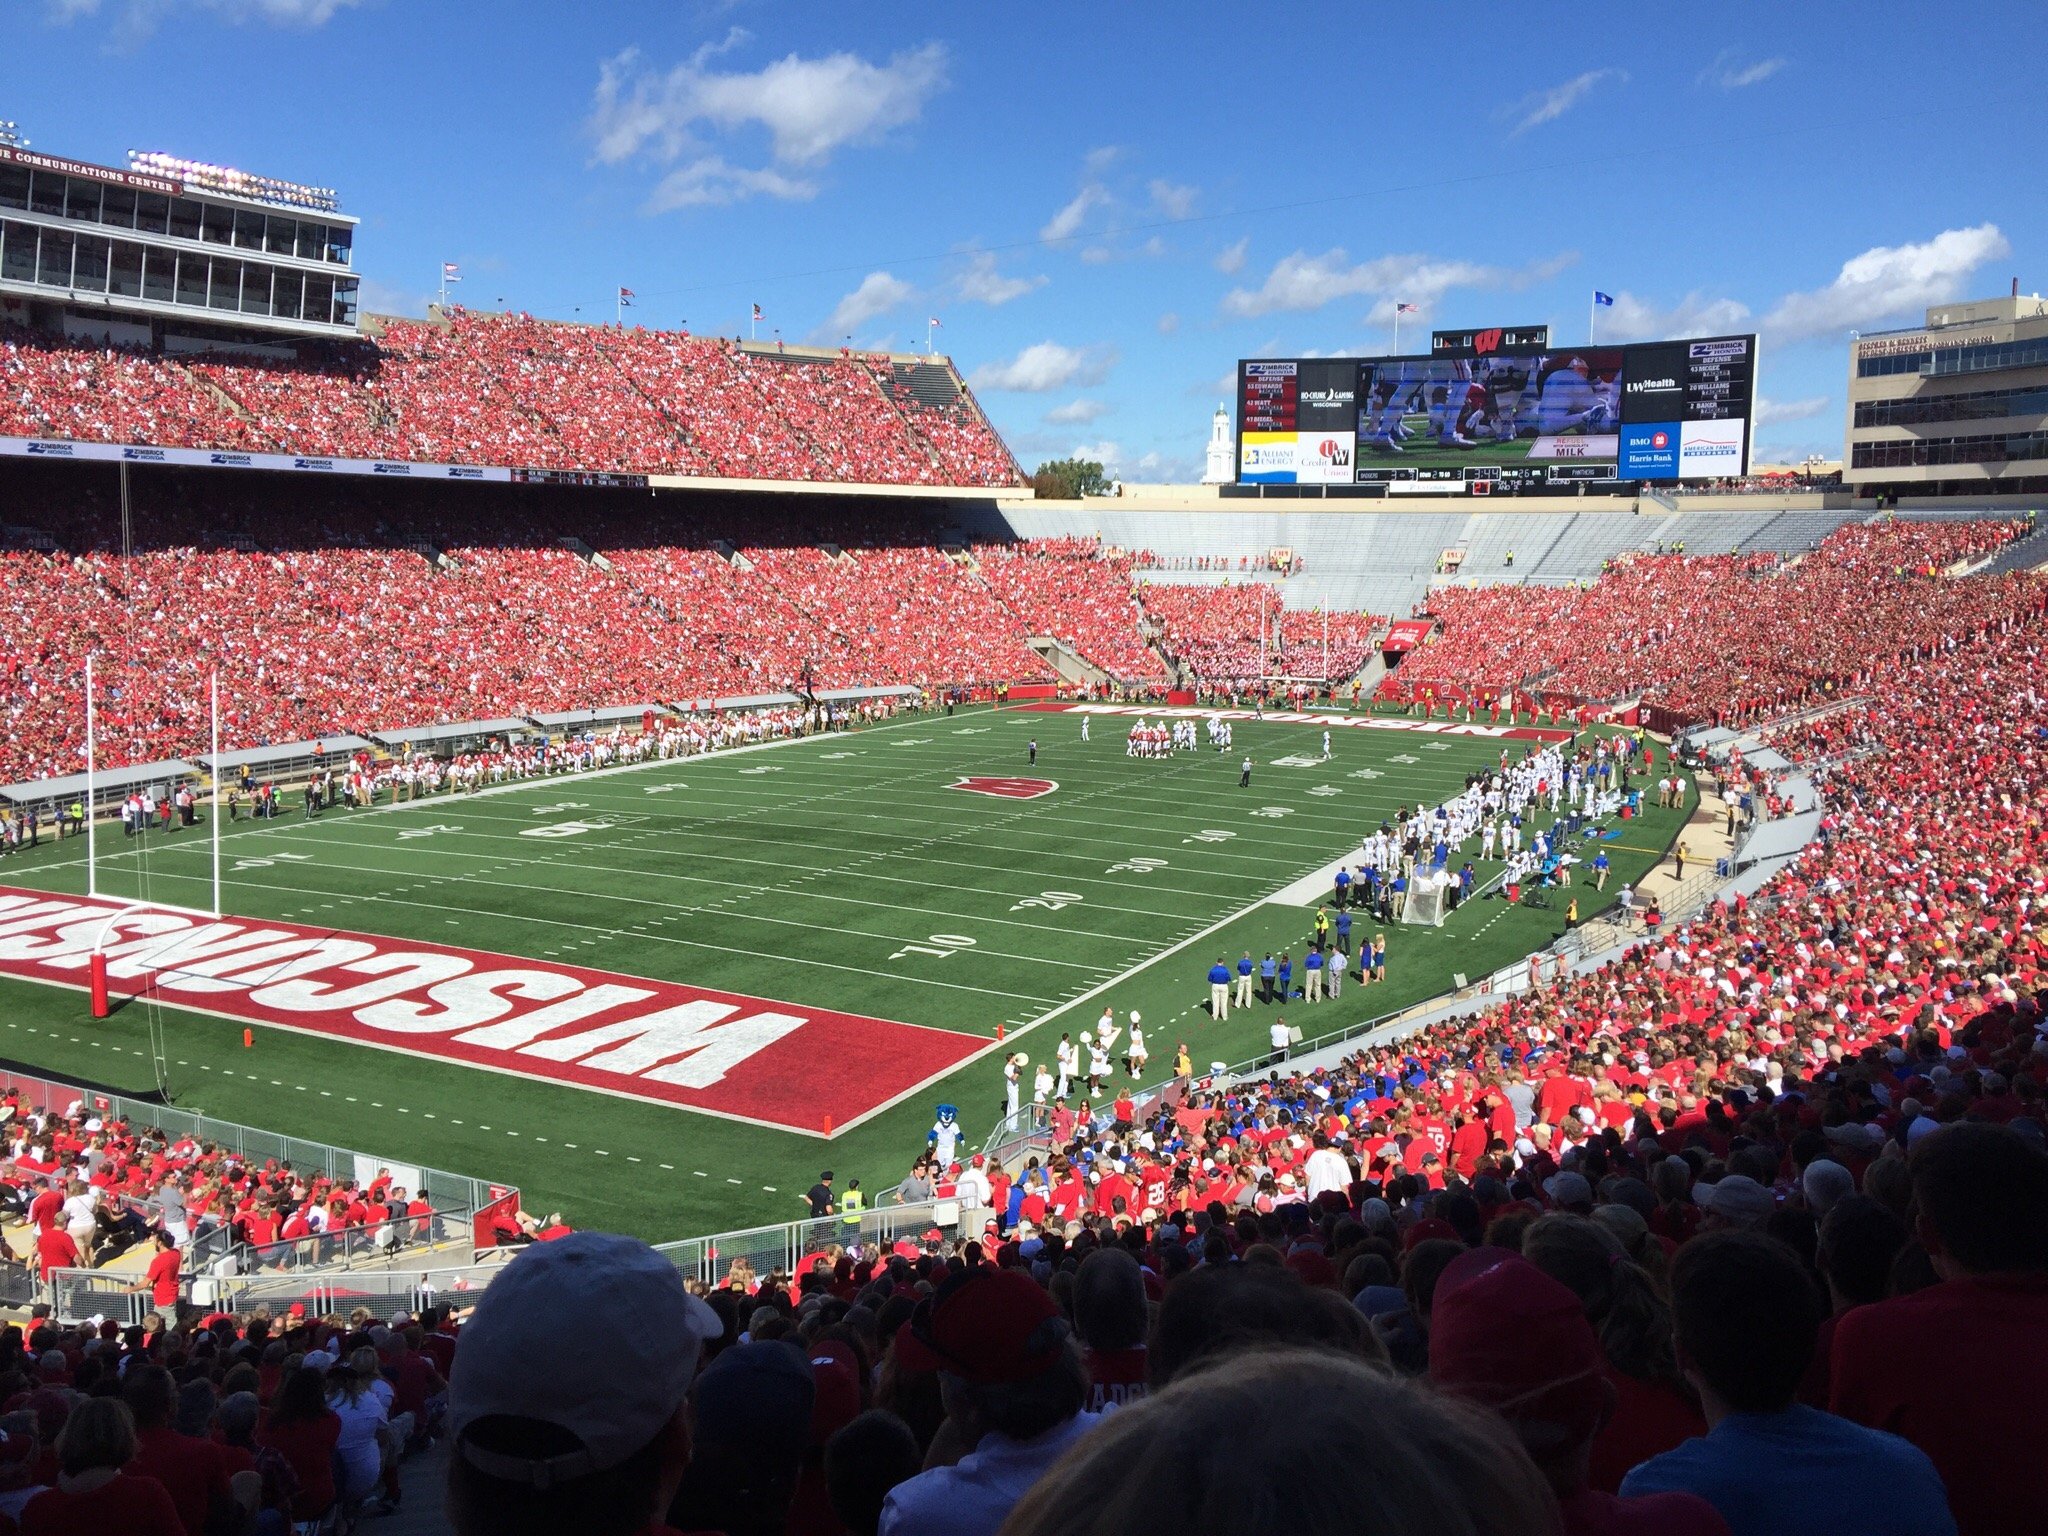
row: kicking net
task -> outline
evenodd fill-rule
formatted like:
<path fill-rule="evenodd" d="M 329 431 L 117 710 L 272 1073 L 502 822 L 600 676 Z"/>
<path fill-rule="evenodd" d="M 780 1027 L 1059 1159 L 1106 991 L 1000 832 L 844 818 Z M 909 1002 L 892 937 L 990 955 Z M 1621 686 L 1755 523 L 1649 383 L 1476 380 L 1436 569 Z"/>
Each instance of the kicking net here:
<path fill-rule="evenodd" d="M 1442 927 L 1449 908 L 1449 893 L 1453 879 L 1447 872 L 1438 871 L 1427 873 L 1418 873 L 1411 878 L 1399 916 L 1401 923 Z"/>

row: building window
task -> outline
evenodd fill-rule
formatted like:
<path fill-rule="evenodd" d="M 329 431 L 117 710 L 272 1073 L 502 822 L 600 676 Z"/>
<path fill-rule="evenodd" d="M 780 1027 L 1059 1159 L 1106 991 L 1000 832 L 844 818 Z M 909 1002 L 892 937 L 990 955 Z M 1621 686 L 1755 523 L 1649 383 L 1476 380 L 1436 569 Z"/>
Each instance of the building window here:
<path fill-rule="evenodd" d="M 103 191 L 101 219 L 104 224 L 120 228 L 132 228 L 135 222 L 137 195 L 134 190 L 123 187 L 108 187 Z"/>
<path fill-rule="evenodd" d="M 1851 467 L 1880 469 L 1954 465 L 1996 465 L 2048 458 L 2048 430 L 2025 433 L 1915 439 L 1851 445 Z"/>
<path fill-rule="evenodd" d="M 85 178 L 70 178 L 66 211 L 70 219 L 98 223 L 100 218 L 101 188 L 99 183 Z"/>
<path fill-rule="evenodd" d="M 2005 418 L 2048 414 L 2048 384 L 1938 396 L 1862 401 L 1854 405 L 1853 426 L 1858 429 Z"/>
<path fill-rule="evenodd" d="M 177 253 L 163 248 L 149 247 L 136 247 L 143 252 L 145 264 L 143 272 L 143 297 L 153 302 L 167 304 L 176 302 Z"/>
<path fill-rule="evenodd" d="M 30 182 L 30 173 L 27 168 L 16 165 L 0 165 L 0 207 L 24 209 L 28 206 Z"/>
<path fill-rule="evenodd" d="M 108 284 L 109 291 L 117 295 L 129 297 L 142 297 L 143 263 L 143 248 L 132 242 L 117 240 L 113 242 Z"/>
<path fill-rule="evenodd" d="M 29 198 L 29 207 L 31 211 L 59 218 L 64 215 L 68 178 L 51 172 L 37 171 L 33 176 Z"/>
<path fill-rule="evenodd" d="M 77 290 L 104 293 L 107 287 L 110 240 L 90 235 L 78 237 L 74 266 L 73 285 Z"/>
<path fill-rule="evenodd" d="M 38 270 L 38 282 L 44 287 L 69 288 L 71 284 L 71 269 L 73 250 L 73 238 L 69 233 L 46 229 L 42 242 Z"/>
<path fill-rule="evenodd" d="M 0 245 L 0 278 L 19 283 L 32 283 L 35 278 L 39 230 L 37 226 L 11 221 L 4 226 L 4 245 Z"/>

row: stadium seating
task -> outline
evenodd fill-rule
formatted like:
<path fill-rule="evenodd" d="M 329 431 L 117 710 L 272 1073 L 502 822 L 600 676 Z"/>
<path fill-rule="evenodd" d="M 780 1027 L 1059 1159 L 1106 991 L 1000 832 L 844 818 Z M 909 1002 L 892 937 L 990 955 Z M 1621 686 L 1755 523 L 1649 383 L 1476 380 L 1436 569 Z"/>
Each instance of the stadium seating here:
<path fill-rule="evenodd" d="M 1934 576 L 1959 560 L 1995 549 L 2025 529 L 2022 523 L 1983 521 L 1888 522 L 1837 528 L 1813 555 L 1780 569 L 1774 555 L 1644 556 L 1622 560 L 1587 586 L 1519 585 L 1440 589 L 1429 601 L 1443 628 L 1381 685 L 1381 697 L 1400 700 L 1482 693 L 1516 685 L 1579 701 L 1610 701 L 1638 694 L 1687 718 L 1723 722 L 1768 717 L 1812 701 L 1834 686 L 1864 687 L 1874 658 L 1929 653 L 1947 640 L 1983 633 L 2031 610 L 2039 602 L 2039 586 L 2010 576 L 1947 582 Z"/>
<path fill-rule="evenodd" d="M 233 352 L 178 358 L 64 342 L 10 325 L 0 332 L 0 434 L 167 446 L 555 469 L 906 485 L 1018 485 L 1019 468 L 948 366 L 913 364 L 914 388 L 888 358 L 781 354 L 692 335 L 539 322 L 526 315 L 479 316 L 453 309 L 435 322 L 390 320 L 378 335 L 316 359 L 284 360 Z"/>
<path fill-rule="evenodd" d="M 2001 546 L 2016 525 L 1963 521 L 1845 527 L 1789 568 L 1769 554 L 1637 555 L 1584 589 L 1514 585 L 1441 594 L 1447 628 L 1402 674 L 1494 677 L 1542 659 L 1556 688 L 1645 687 L 1696 712 L 1773 710 L 1823 679 L 1855 682 L 1860 699 L 1767 737 L 1796 762 L 1829 761 L 1822 838 L 1751 897 L 1731 896 L 1600 966 L 1304 1072 L 1284 1064 L 1228 1087 L 1186 1080 L 1127 1125 L 1064 1111 L 1033 1165 L 997 1169 L 998 1231 L 859 1254 L 830 1249 L 793 1277 L 729 1267 L 687 1318 L 708 1337 L 694 1438 L 723 1477 L 754 1470 L 793 1502 L 753 1512 L 779 1530 L 826 1487 L 888 1509 L 882 1529 L 923 1536 L 914 1512 L 952 1487 L 942 1437 L 959 1433 L 934 1371 L 967 1372 L 977 1403 L 1032 1403 L 1064 1471 L 1024 1495 L 1008 1528 L 1040 1536 L 1085 1524 L 1074 1489 L 1125 1487 L 1141 1437 L 1298 1436 L 1364 1425 L 1345 1454 L 1391 1458 L 1344 1506 L 1402 1496 L 1471 1530 L 1714 1529 L 1726 1487 L 1671 1451 L 1708 1430 L 1692 1378 L 1711 1378 L 1732 1336 L 1748 1383 L 1768 1376 L 1783 1468 L 1742 1463 L 1743 1497 L 1793 1498 L 1790 1467 L 1866 1425 L 1906 1438 L 1854 1442 L 1887 1462 L 1886 1501 L 1971 1536 L 2025 1529 L 2040 1508 L 2027 1458 L 2044 1403 L 2038 1376 L 2009 1366 L 2048 1347 L 2048 1171 L 2044 1142 L 2043 739 L 2032 689 L 2045 583 L 2024 572 L 1949 582 L 1933 573 Z M 0 600 L 36 649 L 9 657 L 33 705 L 78 652 L 68 633 L 132 636 L 150 662 L 123 674 L 122 730 L 160 748 L 186 728 L 197 665 L 256 635 L 237 687 L 260 696 L 272 669 L 399 706 L 462 687 L 497 708 L 603 669 L 655 689 L 678 658 L 732 680 L 759 654 L 848 672 L 1012 662 L 1026 632 L 1129 662 L 1133 562 L 1076 539 L 977 548 L 962 562 L 880 520 L 850 521 L 833 542 L 768 522 L 728 559 L 711 529 L 615 530 L 608 571 L 567 551 L 545 517 L 416 527 L 453 565 L 440 570 L 364 512 L 304 547 L 202 540 L 170 513 L 166 541 L 125 562 L 98 550 L 6 552 Z M 179 1385 L 177 1439 L 158 1436 L 126 1475 L 210 1459 L 213 1440 L 289 1456 L 298 1367 L 314 1369 L 313 1415 L 354 1405 L 370 1372 L 393 1388 L 367 1484 L 265 1486 L 258 1498 L 293 1517 L 363 1513 L 465 1389 L 443 1396 L 454 1354 L 509 1330 L 534 1357 L 540 1404 L 570 1360 L 617 1354 L 619 1399 L 642 1399 L 650 1307 L 682 1305 L 661 1259 L 612 1247 L 631 1309 L 593 1312 L 572 1293 L 495 1287 L 465 1329 L 441 1314 L 170 1317 L 151 1332 L 41 1326 L 0 1336 L 0 1404 L 12 1409 L 0 1496 L 54 1482 L 48 1447 L 81 1403 L 115 1390 L 148 1427 L 164 1366 Z M 417 1217 L 372 1190 L 305 1180 L 122 1125 L 10 1116 L 11 1204 L 33 1229 L 41 1180 L 96 1149 L 96 1183 L 187 1244 L 210 1224 L 260 1238 L 317 1208 L 342 1229 Z M 1273 583 L 1143 586 L 1169 654 L 1240 666 L 1263 621 L 1288 653 L 1321 646 L 1320 617 L 1280 608 Z M 721 1530 L 718 1483 L 684 1478 L 668 1524 Z M 763 1434 L 763 1384 L 808 1378 L 815 1396 Z M 590 1241 L 554 1223 L 512 1265 L 530 1274 Z M 1900 1339 L 1987 1337 L 2001 1348 L 1951 1348 L 1936 1368 Z M 1189 1498 L 1193 1455 L 1147 1494 Z M 946 1309 L 1001 1293 L 957 1335 Z M 1728 774 L 1767 793 L 1771 776 L 1738 761 Z M 1033 1331 L 1064 1313 L 1076 1346 Z"/>

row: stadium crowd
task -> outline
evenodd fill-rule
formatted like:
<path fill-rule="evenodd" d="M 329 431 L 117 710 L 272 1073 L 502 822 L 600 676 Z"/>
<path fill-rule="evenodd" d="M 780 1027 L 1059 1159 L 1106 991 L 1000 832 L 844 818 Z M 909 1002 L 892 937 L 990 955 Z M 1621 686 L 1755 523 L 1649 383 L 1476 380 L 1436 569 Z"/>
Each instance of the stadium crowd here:
<path fill-rule="evenodd" d="M 1184 1065 L 1160 1098 L 1062 1126 L 1053 1145 L 953 1173 L 995 1213 L 983 1232 L 872 1251 L 828 1245 L 791 1274 L 691 1280 L 635 1240 L 554 1229 L 511 1262 L 468 1317 L 199 1316 L 180 1308 L 174 1262 L 153 1325 L 0 1331 L 0 1513 L 26 1532 L 255 1530 L 384 1504 L 401 1454 L 446 1434 L 453 1528 L 474 1533 L 716 1531 L 754 1536 L 1106 1536 L 1164 1520 L 1198 1532 L 1765 1533 L 1990 1536 L 2039 1528 L 2048 1506 L 2032 1447 L 2048 1388 L 2024 1363 L 2048 1357 L 2048 942 L 2039 931 L 2048 812 L 2038 635 L 1994 612 L 1989 628 L 1862 664 L 1870 700 L 1780 734 L 1787 751 L 1825 756 L 1826 835 L 1755 896 L 1719 902 L 1598 967 L 1326 1066 L 1219 1088 Z M 82 1166 L 131 1195 L 171 1253 L 203 1224 L 314 1206 L 394 1220 L 388 1189 L 328 1187 L 123 1127 L 15 1114 L 16 1203 L 58 1226 L 67 1207 L 40 1180 Z"/>
<path fill-rule="evenodd" d="M 1164 673 L 1132 597 L 1128 561 L 1100 557 L 1091 541 L 980 547 L 970 562 L 941 552 L 928 532 L 900 519 L 848 517 L 828 530 L 798 518 L 752 517 L 742 547 L 717 526 L 664 522 L 640 513 L 585 524 L 538 501 L 527 516 L 481 518 L 450 507 L 423 518 L 327 489 L 328 502 L 308 498 L 288 527 L 255 495 L 238 507 L 228 496 L 150 512 L 146 539 L 124 555 L 110 508 L 86 505 L 64 519 L 67 539 L 0 544 L 0 783 L 59 776 L 82 765 L 84 662 L 96 658 L 101 764 L 159 762 L 206 750 L 209 675 L 220 670 L 223 741 L 239 746 L 316 740 L 341 733 L 647 702 L 716 699 L 798 688 L 909 684 L 931 688 L 1055 680 L 1054 670 L 1025 644 L 1026 636 L 1051 632 L 1122 682 L 1156 683 Z M 569 549 L 581 532 L 600 545 L 601 564 Z M 1354 655 L 1333 639 L 1333 666 Z M 1199 594 L 1176 612 L 1200 613 Z"/>
<path fill-rule="evenodd" d="M 159 446 L 547 469 L 913 485 L 1017 485 L 1019 468 L 963 388 L 937 403 L 899 385 L 897 365 L 884 356 L 767 353 L 716 337 L 536 321 L 524 314 L 479 315 L 453 308 L 435 321 L 388 320 L 376 333 L 317 358 L 291 359 L 230 350 L 179 358 L 54 338 L 10 324 L 0 331 L 0 434 Z"/>
<path fill-rule="evenodd" d="M 1640 556 L 1617 561 L 1590 586 L 1509 585 L 1438 590 L 1427 601 L 1440 630 L 1408 655 L 1378 691 L 1387 700 L 1477 701 L 1511 687 L 1537 687 L 1543 695 L 1606 702 L 1635 692 L 1689 719 L 1728 723 L 1768 718 L 1823 699 L 1831 688 L 1864 688 L 1875 657 L 1927 653 L 2039 608 L 2043 590 L 2039 579 L 2019 572 L 1984 580 L 1943 580 L 1942 571 L 2026 532 L 2025 523 L 1995 521 L 1884 522 L 1838 528 L 1810 555 L 1782 566 L 1776 556 Z"/>

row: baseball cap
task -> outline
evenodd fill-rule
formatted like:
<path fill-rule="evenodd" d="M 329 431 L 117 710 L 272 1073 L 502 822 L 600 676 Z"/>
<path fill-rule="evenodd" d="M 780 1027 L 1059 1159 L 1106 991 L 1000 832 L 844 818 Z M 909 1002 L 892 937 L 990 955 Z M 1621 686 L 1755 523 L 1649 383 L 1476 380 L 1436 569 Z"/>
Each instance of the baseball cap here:
<path fill-rule="evenodd" d="M 1067 1330 L 1063 1317 L 1048 1292 L 1022 1271 L 980 1266 L 948 1278 L 928 1301 L 921 1303 L 898 1340 L 899 1356 L 910 1369 L 924 1371 L 944 1370 L 979 1384 L 1006 1384 L 1035 1379 L 1057 1362 Z"/>
<path fill-rule="evenodd" d="M 697 1371 L 703 1345 L 724 1333 L 718 1314 L 686 1289 L 679 1269 L 636 1238 L 580 1231 L 553 1243 L 531 1245 L 508 1264 L 484 1292 L 462 1334 L 451 1383 L 451 1429 L 459 1455 L 486 1475 L 542 1489 L 618 1466 L 647 1444 L 680 1406 Z M 502 1416 L 551 1424 L 579 1441 L 579 1449 L 540 1458 L 505 1454 L 474 1442 L 471 1432 L 479 1422 Z M 632 1320 L 594 1350 L 581 1333 L 559 1327 L 559 1319 L 573 1315 Z"/>
<path fill-rule="evenodd" d="M 694 1438 L 699 1445 L 723 1444 L 742 1447 L 802 1444 L 812 1424 L 815 1391 L 813 1370 L 807 1355 L 783 1341 L 754 1341 L 724 1350 L 703 1372 L 694 1389 L 695 1417 Z"/>
<path fill-rule="evenodd" d="M 1593 1387 L 1600 1377 L 1601 1350 L 1578 1297 L 1564 1285 L 1509 1249 L 1483 1246 L 1456 1257 L 1444 1270 L 1432 1299 L 1428 1370 L 1433 1381 L 1448 1391 L 1482 1401 L 1517 1419 L 1553 1418 L 1591 1433 L 1598 1420 L 1603 1398 Z"/>
<path fill-rule="evenodd" d="M 1578 1172 L 1564 1171 L 1545 1179 L 1543 1186 L 1545 1192 L 1557 1206 L 1564 1207 L 1580 1204 L 1591 1205 L 1593 1198 L 1593 1190 L 1588 1180 Z"/>
<path fill-rule="evenodd" d="M 1724 1177 L 1716 1184 L 1694 1186 L 1694 1200 L 1698 1206 L 1731 1222 L 1746 1226 L 1758 1225 L 1771 1215 L 1777 1204 L 1769 1190 L 1747 1175 L 1732 1174 Z"/>
<path fill-rule="evenodd" d="M 810 1349 L 810 1364 L 815 1386 L 808 1443 L 820 1448 L 841 1428 L 862 1412 L 860 1366 L 854 1352 L 842 1341 L 828 1338 L 817 1341 Z"/>

